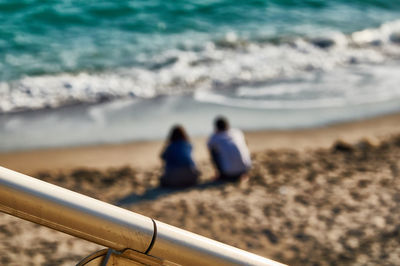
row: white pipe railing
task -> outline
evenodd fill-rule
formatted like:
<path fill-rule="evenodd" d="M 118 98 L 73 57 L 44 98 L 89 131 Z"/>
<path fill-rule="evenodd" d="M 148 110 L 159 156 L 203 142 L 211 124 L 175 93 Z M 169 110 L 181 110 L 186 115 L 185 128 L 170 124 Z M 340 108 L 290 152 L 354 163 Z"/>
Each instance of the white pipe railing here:
<path fill-rule="evenodd" d="M 118 251 L 129 249 L 151 256 L 183 265 L 283 265 L 277 262 L 189 232 L 115 206 L 83 195 L 2 167 L 0 167 L 0 211 L 90 241 Z"/>

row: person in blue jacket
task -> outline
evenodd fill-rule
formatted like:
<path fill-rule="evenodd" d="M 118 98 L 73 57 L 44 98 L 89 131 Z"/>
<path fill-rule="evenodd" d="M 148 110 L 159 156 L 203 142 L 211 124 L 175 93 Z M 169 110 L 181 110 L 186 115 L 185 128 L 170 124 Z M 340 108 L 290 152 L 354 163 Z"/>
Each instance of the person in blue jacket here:
<path fill-rule="evenodd" d="M 166 146 L 161 154 L 161 158 L 164 162 L 164 172 L 160 179 L 160 185 L 163 187 L 188 187 L 196 184 L 200 173 L 197 169 L 196 165 L 192 158 L 192 146 L 189 141 L 188 137 L 183 127 L 179 125 L 175 125 L 170 131 Z"/>

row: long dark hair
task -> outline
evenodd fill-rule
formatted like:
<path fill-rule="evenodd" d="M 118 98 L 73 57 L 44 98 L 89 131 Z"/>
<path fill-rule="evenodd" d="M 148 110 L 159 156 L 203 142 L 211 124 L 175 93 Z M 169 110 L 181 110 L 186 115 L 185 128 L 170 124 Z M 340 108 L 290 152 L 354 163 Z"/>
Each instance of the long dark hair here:
<path fill-rule="evenodd" d="M 189 141 L 189 139 L 185 130 L 181 125 L 177 125 L 173 126 L 169 134 L 168 141 L 171 143 L 177 141 Z"/>

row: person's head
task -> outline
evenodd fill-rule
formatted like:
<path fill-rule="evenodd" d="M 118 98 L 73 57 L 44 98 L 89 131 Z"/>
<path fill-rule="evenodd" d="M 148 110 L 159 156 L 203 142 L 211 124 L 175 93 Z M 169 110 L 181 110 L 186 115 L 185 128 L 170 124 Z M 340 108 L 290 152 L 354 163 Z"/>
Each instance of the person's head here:
<path fill-rule="evenodd" d="M 219 116 L 215 119 L 215 123 L 214 123 L 216 131 L 220 132 L 227 131 L 229 129 L 229 125 L 228 121 L 225 117 L 221 116 Z"/>
<path fill-rule="evenodd" d="M 184 129 L 181 125 L 176 125 L 174 126 L 173 126 L 170 132 L 168 140 L 169 140 L 169 142 L 181 141 L 181 140 L 185 141 L 189 141 L 188 137 Z"/>

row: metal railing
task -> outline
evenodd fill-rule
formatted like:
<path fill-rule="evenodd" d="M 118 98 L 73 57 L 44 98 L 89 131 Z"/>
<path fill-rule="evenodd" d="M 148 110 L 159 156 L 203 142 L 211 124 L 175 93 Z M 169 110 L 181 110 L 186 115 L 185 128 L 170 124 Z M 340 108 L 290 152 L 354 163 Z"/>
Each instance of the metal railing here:
<path fill-rule="evenodd" d="M 63 188 L 2 167 L 0 167 L 0 211 L 81 238 L 104 246 L 110 249 L 107 254 L 101 253 L 103 265 L 107 265 L 106 257 L 112 254 L 121 256 L 125 253 L 132 253 L 124 257 L 132 258 L 138 255 L 147 257 L 152 261 L 170 262 L 183 265 L 282 265 L 282 264 L 210 239 L 166 224 L 115 206 Z"/>

